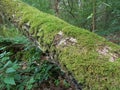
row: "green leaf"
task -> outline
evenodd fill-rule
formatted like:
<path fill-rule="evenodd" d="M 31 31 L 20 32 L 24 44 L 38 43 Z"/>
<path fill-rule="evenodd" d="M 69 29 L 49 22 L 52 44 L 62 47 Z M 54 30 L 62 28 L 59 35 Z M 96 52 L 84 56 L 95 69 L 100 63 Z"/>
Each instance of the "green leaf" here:
<path fill-rule="evenodd" d="M 91 13 L 87 18 L 87 19 L 91 19 L 93 17 L 93 13 Z"/>
<path fill-rule="evenodd" d="M 16 70 L 20 67 L 19 65 L 14 63 L 12 67 L 13 68 Z"/>
<path fill-rule="evenodd" d="M 14 77 L 7 77 L 5 78 L 4 79 L 4 83 L 12 85 L 16 85 L 14 79 Z"/>
<path fill-rule="evenodd" d="M 3 47 L 1 48 L 0 49 L 1 50 L 3 50 L 7 47 Z"/>
<path fill-rule="evenodd" d="M 31 82 L 31 84 L 35 82 L 34 78 L 32 77 L 29 82 L 30 84 Z"/>
<path fill-rule="evenodd" d="M 33 86 L 34 85 L 28 85 L 27 88 L 29 90 L 31 90 Z"/>
<path fill-rule="evenodd" d="M 12 63 L 13 62 L 9 61 L 4 65 L 4 69 L 5 68 L 10 65 L 12 65 Z"/>
<path fill-rule="evenodd" d="M 57 87 L 60 83 L 60 82 L 58 79 L 54 81 L 54 82 Z"/>
<path fill-rule="evenodd" d="M 24 86 L 20 86 L 19 89 L 20 90 L 24 90 Z"/>
<path fill-rule="evenodd" d="M 111 7 L 111 5 L 104 2 L 103 3 L 103 4 L 109 7 Z"/>
<path fill-rule="evenodd" d="M 2 61 L 6 61 L 9 60 L 9 57 L 4 57 L 3 56 Z"/>
<path fill-rule="evenodd" d="M 15 74 L 14 78 L 16 79 L 14 80 L 21 81 L 19 80 L 23 77 L 19 74 Z"/>
<path fill-rule="evenodd" d="M 6 73 L 12 73 L 16 71 L 15 69 L 11 67 L 12 68 L 8 68 L 6 71 Z"/>
<path fill-rule="evenodd" d="M 5 50 L 4 52 L 0 54 L 0 58 L 3 58 L 6 54 L 7 52 Z"/>

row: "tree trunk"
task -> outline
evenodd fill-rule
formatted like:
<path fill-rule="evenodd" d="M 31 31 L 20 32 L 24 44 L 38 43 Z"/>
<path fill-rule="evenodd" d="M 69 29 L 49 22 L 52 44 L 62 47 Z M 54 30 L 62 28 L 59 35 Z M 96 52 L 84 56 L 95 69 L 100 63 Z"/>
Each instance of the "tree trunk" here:
<path fill-rule="evenodd" d="M 3 21 L 4 18 L 2 13 L 0 13 L 0 25 L 4 23 L 4 19 Z"/>
<path fill-rule="evenodd" d="M 30 6 L 18 0 L 0 0 L 0 12 L 4 13 L 4 17 L 10 21 L 13 24 L 18 27 L 21 32 L 27 37 L 33 41 L 33 43 L 34 43 L 44 51 L 44 52 L 48 50 L 50 59 L 57 63 L 67 74 L 68 72 L 68 76 L 74 76 L 75 80 L 81 85 L 84 90 L 97 90 L 99 87 L 99 90 L 103 90 L 107 89 L 111 90 L 116 89 L 116 90 L 120 89 L 119 82 L 120 84 L 120 75 L 119 71 L 120 67 L 120 46 L 119 46 L 107 41 L 103 38 L 99 36 L 84 29 L 73 26 L 60 19 L 56 17 L 42 12 L 33 7 Z M 73 78 L 73 82 L 75 82 Z"/>
<path fill-rule="evenodd" d="M 54 8 L 56 16 L 59 16 L 59 4 L 60 0 L 56 0 L 54 1 L 55 3 Z"/>
<path fill-rule="evenodd" d="M 96 28 L 96 0 L 93 0 L 93 11 L 92 24 L 92 28 L 91 32 L 94 32 Z"/>

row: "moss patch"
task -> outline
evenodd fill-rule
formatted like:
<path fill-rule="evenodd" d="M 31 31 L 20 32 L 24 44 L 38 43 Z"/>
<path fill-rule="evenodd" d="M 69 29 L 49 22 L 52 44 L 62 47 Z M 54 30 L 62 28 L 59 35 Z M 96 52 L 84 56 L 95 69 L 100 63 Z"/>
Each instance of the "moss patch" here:
<path fill-rule="evenodd" d="M 49 52 L 54 52 L 52 51 L 56 49 L 56 50 L 58 54 L 58 59 L 60 63 L 62 68 L 65 68 L 72 73 L 76 80 L 83 85 L 83 89 L 86 90 L 98 90 L 96 89 L 103 90 L 107 90 L 105 89 L 114 90 L 118 90 L 120 89 L 119 85 L 120 81 L 120 75 L 119 71 L 120 65 L 119 57 L 120 51 L 120 46 L 118 46 L 105 40 L 105 39 L 95 34 L 81 28 L 76 27 L 69 24 L 58 18 L 48 14 L 42 12 L 24 3 L 17 0 L 0 0 L 0 5 L 5 8 L 0 9 L 0 10 L 6 14 L 6 17 L 10 18 L 11 22 L 19 27 L 22 33 L 23 31 L 24 33 L 29 38 L 31 38 L 31 36 L 37 40 L 38 40 L 44 50 L 49 50 Z M 55 37 L 59 32 L 60 31 L 64 32 L 64 37 L 71 37 L 76 39 L 77 43 L 74 45 L 69 45 L 66 47 L 62 47 L 60 46 L 56 48 L 53 44 L 53 39 L 54 41 Z M 116 61 L 112 63 L 110 62 L 109 61 L 109 57 L 104 55 L 100 56 L 98 51 L 97 50 L 102 46 L 107 46 L 111 48 L 110 52 L 113 53 L 117 53 L 118 57 Z M 27 23 L 29 23 L 29 27 L 28 28 Z M 24 29 L 22 28 L 25 27 Z"/>

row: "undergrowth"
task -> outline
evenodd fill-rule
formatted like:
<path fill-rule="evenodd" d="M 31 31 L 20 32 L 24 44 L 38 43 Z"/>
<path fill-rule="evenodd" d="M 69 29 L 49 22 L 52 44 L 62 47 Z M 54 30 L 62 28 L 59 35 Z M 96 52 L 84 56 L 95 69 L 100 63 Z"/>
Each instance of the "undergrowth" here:
<path fill-rule="evenodd" d="M 64 74 L 60 69 L 59 67 L 45 60 L 41 60 L 42 52 L 42 51 L 37 48 L 27 39 L 19 33 L 17 29 L 12 27 L 6 28 L 6 26 L 4 26 L 0 28 L 1 29 L 0 32 L 0 89 L 3 90 L 36 90 L 39 88 L 42 90 L 42 88 L 45 88 L 41 86 L 46 83 L 46 87 L 50 87 L 51 83 L 56 87 L 60 86 L 61 83 L 64 88 L 64 90 L 70 87 L 70 84 L 63 78 Z"/>

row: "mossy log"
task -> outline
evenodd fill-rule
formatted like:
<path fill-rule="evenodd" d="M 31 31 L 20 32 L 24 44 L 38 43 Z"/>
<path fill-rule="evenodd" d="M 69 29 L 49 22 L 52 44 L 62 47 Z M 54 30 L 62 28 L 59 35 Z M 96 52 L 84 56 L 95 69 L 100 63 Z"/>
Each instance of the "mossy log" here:
<path fill-rule="evenodd" d="M 42 12 L 37 9 L 26 4 L 18 0 L 0 0 L 0 11 L 4 17 L 8 20 L 13 24 L 18 27 L 21 32 L 30 39 L 38 46 L 44 51 L 48 51 L 49 53 L 49 57 L 59 64 L 63 70 L 67 71 L 65 72 L 70 72 L 81 86 L 82 86 L 83 90 L 119 90 L 120 88 L 120 71 L 119 73 L 120 67 L 120 46 L 117 45 L 110 42 L 109 42 L 102 37 L 101 37 L 82 28 L 79 28 L 69 24 L 62 20 L 54 16 Z"/>

